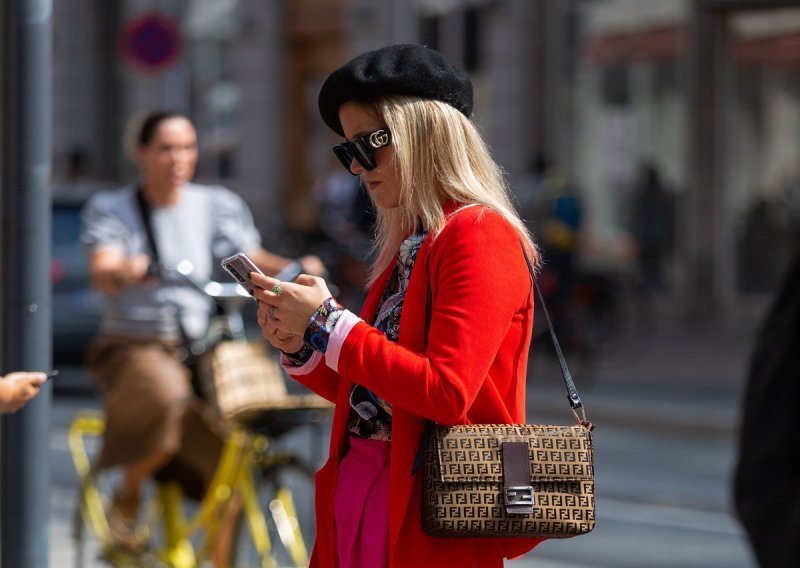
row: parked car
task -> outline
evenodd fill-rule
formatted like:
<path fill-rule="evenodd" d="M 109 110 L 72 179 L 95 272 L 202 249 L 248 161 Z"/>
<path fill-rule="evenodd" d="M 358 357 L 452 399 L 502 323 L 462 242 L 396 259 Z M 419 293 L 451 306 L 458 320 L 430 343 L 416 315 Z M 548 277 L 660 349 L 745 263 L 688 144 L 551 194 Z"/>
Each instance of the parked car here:
<path fill-rule="evenodd" d="M 52 285 L 52 332 L 53 360 L 56 367 L 66 365 L 78 365 L 83 363 L 87 347 L 97 331 L 101 315 L 101 297 L 91 288 L 88 270 L 88 258 L 80 242 L 80 212 L 85 198 L 66 195 L 54 197 L 52 209 L 52 257 L 50 274 Z"/>

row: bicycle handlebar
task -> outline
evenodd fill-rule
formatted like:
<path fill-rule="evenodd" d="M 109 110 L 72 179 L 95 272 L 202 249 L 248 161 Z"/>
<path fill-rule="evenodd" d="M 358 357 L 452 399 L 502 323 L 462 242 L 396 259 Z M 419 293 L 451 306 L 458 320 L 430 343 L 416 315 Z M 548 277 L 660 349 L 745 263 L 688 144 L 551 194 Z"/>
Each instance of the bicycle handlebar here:
<path fill-rule="evenodd" d="M 198 291 L 216 300 L 219 299 L 236 298 L 238 297 L 251 298 L 244 288 L 237 283 L 233 282 L 221 282 L 210 280 L 204 283 L 199 282 L 193 275 L 193 265 L 189 260 L 180 261 L 174 268 L 164 268 L 164 274 L 176 274 Z"/>
<path fill-rule="evenodd" d="M 237 298 L 241 297 L 253 299 L 242 286 L 235 282 L 221 282 L 209 280 L 203 284 L 193 277 L 193 265 L 189 260 L 180 261 L 174 268 L 162 267 L 162 275 L 176 274 L 198 291 L 216 300 Z M 278 280 L 288 282 L 294 281 L 302 272 L 302 268 L 299 262 L 294 261 L 272 277 Z M 329 276 L 327 272 L 321 276 L 325 280 L 332 295 L 337 296 L 339 291 L 337 286 L 327 280 Z"/>
<path fill-rule="evenodd" d="M 159 273 L 163 279 L 178 279 L 188 284 L 197 291 L 210 298 L 220 307 L 223 313 L 216 320 L 219 327 L 209 328 L 210 335 L 192 342 L 191 351 L 196 354 L 206 351 L 210 345 L 217 341 L 220 336 L 228 336 L 235 339 L 240 339 L 246 336 L 244 319 L 243 314 L 245 305 L 254 299 L 238 282 L 221 282 L 210 280 L 202 282 L 193 276 L 194 267 L 190 261 L 185 260 L 172 267 L 159 267 Z M 298 262 L 292 262 L 273 277 L 283 281 L 294 281 L 302 272 L 302 268 Z M 333 296 L 338 295 L 338 288 L 331 283 L 327 284 Z"/>

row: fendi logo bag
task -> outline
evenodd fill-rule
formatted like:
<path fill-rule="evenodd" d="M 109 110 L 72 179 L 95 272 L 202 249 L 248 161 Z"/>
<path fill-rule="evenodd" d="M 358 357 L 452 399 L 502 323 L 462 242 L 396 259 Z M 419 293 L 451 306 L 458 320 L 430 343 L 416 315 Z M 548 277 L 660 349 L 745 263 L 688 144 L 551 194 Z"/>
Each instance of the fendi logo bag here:
<path fill-rule="evenodd" d="M 481 424 L 450 427 L 427 423 L 415 466 L 423 469 L 422 498 L 422 526 L 427 534 L 438 537 L 476 537 L 567 538 L 591 532 L 595 525 L 595 511 L 592 424 L 586 420 L 585 410 L 568 369 L 540 290 L 533 279 L 558 357 L 576 425 Z"/>
<path fill-rule="evenodd" d="M 566 538 L 590 532 L 595 526 L 595 512 L 592 440 L 590 430 L 583 426 L 511 425 L 496 424 L 447 427 L 434 427 L 426 448 L 423 469 L 423 527 L 426 533 L 439 537 L 521 537 Z"/>

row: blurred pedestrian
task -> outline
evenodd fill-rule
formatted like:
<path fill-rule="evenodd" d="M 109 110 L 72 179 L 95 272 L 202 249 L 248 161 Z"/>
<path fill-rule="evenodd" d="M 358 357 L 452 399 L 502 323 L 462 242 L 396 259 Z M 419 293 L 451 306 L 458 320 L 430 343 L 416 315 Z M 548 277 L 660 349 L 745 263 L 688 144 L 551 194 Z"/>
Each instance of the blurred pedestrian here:
<path fill-rule="evenodd" d="M 532 284 L 522 249 L 537 265 L 537 249 L 513 207 L 505 181 L 472 121 L 472 89 L 469 77 L 434 50 L 415 45 L 395 45 L 360 55 L 330 75 L 320 91 L 319 106 L 324 122 L 347 140 L 333 148 L 346 170 L 361 177 L 377 209 L 376 258 L 371 269 L 368 294 L 360 318 L 334 300 L 321 278 L 301 277 L 294 284 L 256 275 L 259 321 L 267 341 L 284 352 L 283 365 L 293 377 L 336 404 L 329 460 L 316 476 L 317 540 L 310 564 L 315 567 L 382 568 L 426 567 L 493 568 L 502 566 L 503 558 L 521 555 L 539 543 L 534 539 L 438 539 L 423 533 L 421 515 L 421 474 L 412 472 L 426 418 L 443 424 L 524 422 L 526 366 L 533 314 Z"/>
<path fill-rule="evenodd" d="M 247 252 L 262 270 L 272 275 L 294 261 L 263 250 L 250 210 L 241 198 L 226 188 L 191 183 L 198 157 L 197 136 L 192 122 L 183 114 L 158 111 L 145 116 L 134 132 L 135 158 L 141 174 L 138 181 L 119 190 L 95 194 L 82 211 L 82 240 L 88 249 L 91 281 L 106 299 L 99 335 L 89 350 L 88 363 L 102 393 L 107 423 L 97 468 L 121 466 L 124 472 L 109 511 L 110 528 L 117 543 L 137 548 L 142 545 L 135 533 L 141 487 L 146 478 L 158 472 L 159 478 L 179 479 L 186 493 L 200 498 L 214 473 L 221 444 L 220 435 L 199 398 L 194 395 L 185 358 L 188 343 L 204 337 L 212 308 L 212 300 L 167 270 L 189 260 L 193 277 L 201 282 L 209 279 L 220 258 L 242 251 Z M 321 274 L 325 268 L 317 257 L 303 257 L 297 261 L 307 273 Z"/>
<path fill-rule="evenodd" d="M 797 255 L 760 329 L 749 368 L 740 433 L 738 461 L 736 465 L 734 491 L 736 511 L 749 537 L 759 563 L 765 568 L 788 568 L 796 566 L 800 557 L 800 455 L 797 450 L 800 433 L 800 255 Z"/>
<path fill-rule="evenodd" d="M 319 209 L 319 223 L 321 231 L 329 238 L 338 243 L 347 244 L 354 238 L 359 238 L 362 228 L 354 222 L 353 215 L 355 203 L 360 190 L 359 180 L 338 167 L 338 169 L 327 172 L 318 178 L 313 187 L 313 194 Z"/>
<path fill-rule="evenodd" d="M 530 185 L 526 190 L 531 195 L 525 199 L 531 204 L 524 213 L 529 224 L 531 231 L 536 237 L 546 264 L 558 266 L 557 270 L 564 274 L 564 278 L 571 280 L 579 245 L 579 238 L 583 223 L 583 203 L 578 190 L 575 185 L 553 168 L 545 156 L 539 155 L 532 162 L 532 171 L 527 180 Z"/>
<path fill-rule="evenodd" d="M 360 184 L 360 179 L 343 170 L 337 160 L 335 165 L 337 169 L 327 172 L 317 180 L 313 189 L 319 210 L 320 243 L 326 250 L 326 262 L 339 289 L 338 298 L 349 306 L 360 306 L 364 299 L 364 290 L 367 284 L 375 218 L 375 210 L 365 188 Z"/>
<path fill-rule="evenodd" d="M 555 330 L 563 343 L 577 350 L 579 346 L 579 331 L 575 329 L 575 297 L 573 293 L 578 277 L 578 263 L 580 251 L 580 235 L 583 228 L 584 211 L 582 198 L 576 186 L 553 168 L 547 157 L 539 153 L 532 161 L 531 170 L 526 177 L 520 201 L 521 213 L 541 250 L 543 264 L 539 282 L 552 317 Z M 545 342 L 549 351 L 551 344 L 548 338 Z"/>
<path fill-rule="evenodd" d="M 788 203 L 771 193 L 762 191 L 752 199 L 742 217 L 738 245 L 739 275 L 742 293 L 766 293 L 779 286 L 782 278 L 791 261 L 797 242 L 796 238 L 797 226 Z"/>
<path fill-rule="evenodd" d="M 637 244 L 639 272 L 645 287 L 650 290 L 659 290 L 663 288 L 665 265 L 674 248 L 675 221 L 673 196 L 665 187 L 659 170 L 653 162 L 645 161 L 640 165 L 637 179 L 633 190 L 630 217 L 631 232 Z"/>
<path fill-rule="evenodd" d="M 41 386 L 47 379 L 47 374 L 40 372 L 13 372 L 0 377 L 0 414 L 13 413 L 25 406 L 27 402 L 38 394 Z"/>

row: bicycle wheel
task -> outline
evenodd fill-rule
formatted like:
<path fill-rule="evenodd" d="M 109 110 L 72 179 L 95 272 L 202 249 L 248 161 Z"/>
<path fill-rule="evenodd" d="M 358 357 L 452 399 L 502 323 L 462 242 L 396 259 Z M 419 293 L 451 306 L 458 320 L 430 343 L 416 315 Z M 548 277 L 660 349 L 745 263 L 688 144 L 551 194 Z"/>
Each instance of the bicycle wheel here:
<path fill-rule="evenodd" d="M 280 568 L 287 567 L 300 568 L 308 565 L 311 548 L 315 535 L 314 506 L 314 480 L 312 470 L 296 456 L 288 453 L 265 455 L 255 470 L 255 486 L 256 506 L 260 514 L 255 516 L 247 511 L 247 504 L 238 524 L 232 554 L 231 565 L 240 568 Z"/>
<path fill-rule="evenodd" d="M 74 545 L 75 568 L 97 568 L 111 566 L 118 568 L 168 568 L 147 550 L 132 552 L 113 546 L 108 533 L 107 512 L 115 488 L 119 483 L 119 475 L 104 472 L 92 474 L 91 478 L 84 481 L 77 494 L 75 510 L 73 514 L 72 534 Z"/>
<path fill-rule="evenodd" d="M 104 517 L 110 494 L 104 484 L 99 483 L 100 477 L 94 475 L 92 480 L 85 480 L 79 488 L 76 497 L 76 502 L 72 520 L 72 533 L 75 568 L 93 568 L 107 565 L 108 551 L 99 514 Z"/>
<path fill-rule="evenodd" d="M 577 294 L 585 300 L 577 303 L 575 326 L 581 331 L 579 335 L 583 349 L 596 367 L 616 366 L 632 362 L 646 351 L 654 332 L 654 320 L 648 298 L 632 279 L 623 275 L 588 275 L 578 287 Z"/>

